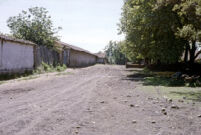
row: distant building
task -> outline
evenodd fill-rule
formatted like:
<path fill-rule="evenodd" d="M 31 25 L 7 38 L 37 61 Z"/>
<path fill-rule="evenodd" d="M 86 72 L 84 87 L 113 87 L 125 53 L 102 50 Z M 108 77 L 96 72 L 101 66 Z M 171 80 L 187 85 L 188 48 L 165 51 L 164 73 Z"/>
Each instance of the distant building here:
<path fill-rule="evenodd" d="M 99 52 L 94 54 L 98 56 L 97 61 L 97 63 L 102 64 L 106 64 L 106 54 L 103 52 Z"/>
<path fill-rule="evenodd" d="M 96 64 L 97 60 L 97 56 L 96 55 L 91 53 L 88 51 L 78 47 L 71 45 L 68 44 L 63 42 L 57 42 L 56 45 L 57 46 L 61 48 L 63 48 L 62 54 L 63 64 L 64 62 L 67 66 L 72 67 L 84 67 Z"/>
<path fill-rule="evenodd" d="M 39 46 L 29 41 L 18 39 L 11 37 L 3 35 L 0 35 L 0 74 L 9 73 L 23 73 L 26 71 L 30 71 L 37 67 L 41 66 L 42 62 L 55 66 L 60 64 L 64 64 L 68 66 L 69 67 L 85 67 L 93 65 L 97 63 L 105 63 L 105 60 L 104 55 L 99 55 L 99 56 L 81 48 L 61 42 L 56 42 L 55 47 L 53 48 L 49 48 L 45 46 Z"/>

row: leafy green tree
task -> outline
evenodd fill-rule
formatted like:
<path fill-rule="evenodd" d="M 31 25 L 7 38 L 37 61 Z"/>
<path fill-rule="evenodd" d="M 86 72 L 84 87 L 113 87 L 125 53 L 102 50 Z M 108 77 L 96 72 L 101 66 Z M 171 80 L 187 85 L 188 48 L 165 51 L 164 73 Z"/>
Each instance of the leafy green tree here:
<path fill-rule="evenodd" d="M 185 63 L 188 59 L 188 54 L 190 54 L 190 63 L 193 64 L 195 60 L 201 52 L 198 48 L 198 42 L 201 42 L 201 0 L 125 0 L 123 8 L 122 16 L 120 25 L 120 32 L 125 33 L 126 37 L 126 48 L 129 55 L 137 57 L 139 55 L 152 60 L 154 62 L 170 63 L 174 63 L 179 61 L 183 53 L 185 52 Z"/>
<path fill-rule="evenodd" d="M 185 61 L 187 61 L 188 55 L 189 52 L 190 54 L 190 63 L 193 64 L 195 60 L 201 53 L 201 51 L 198 50 L 198 42 L 201 42 L 201 1 L 199 0 L 180 0 L 176 2 L 173 8 L 173 11 L 176 12 L 179 17 L 180 23 L 180 27 L 177 28 L 175 33 L 178 37 L 183 39 L 186 40 L 185 49 Z"/>
<path fill-rule="evenodd" d="M 51 20 L 51 16 L 48 15 L 48 11 L 45 8 L 41 7 L 32 7 L 34 8 L 29 8 L 28 11 L 23 11 L 17 16 L 10 17 L 7 21 L 7 24 L 11 31 L 14 37 L 22 39 L 31 41 L 39 45 L 44 45 L 49 47 L 53 47 L 56 40 L 58 40 L 57 32 L 61 29 L 61 27 L 55 28 L 54 29 L 53 24 Z"/>
<path fill-rule="evenodd" d="M 124 5 L 123 10 L 120 26 L 121 32 L 126 34 L 126 41 L 129 42 L 129 47 L 128 45 L 126 49 L 132 51 L 135 56 L 141 56 L 147 59 L 151 59 L 155 63 L 159 62 L 166 63 L 174 63 L 178 61 L 182 55 L 184 46 L 183 44 L 184 40 L 176 37 L 174 33 L 174 29 L 178 27 L 179 23 L 177 15 L 171 9 L 175 5 L 167 5 L 166 7 L 160 8 L 158 1 L 154 0 L 126 0 Z"/>
<path fill-rule="evenodd" d="M 107 45 L 105 49 L 106 57 L 109 63 L 112 64 L 117 64 L 122 65 L 126 63 L 126 58 L 124 54 L 122 52 L 122 42 L 116 42 L 110 41 L 108 45 Z"/>
<path fill-rule="evenodd" d="M 127 41 L 123 41 L 121 45 L 121 50 L 126 57 L 129 62 L 136 63 L 140 63 L 144 58 L 141 54 L 137 53 L 136 54 L 136 50 L 135 52 L 133 46 L 132 48 L 132 43 L 130 43 Z"/>

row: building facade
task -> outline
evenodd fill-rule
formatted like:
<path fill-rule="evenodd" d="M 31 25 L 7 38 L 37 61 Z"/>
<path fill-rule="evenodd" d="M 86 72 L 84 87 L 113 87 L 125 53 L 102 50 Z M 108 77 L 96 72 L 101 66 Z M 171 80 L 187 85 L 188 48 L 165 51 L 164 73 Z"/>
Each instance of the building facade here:
<path fill-rule="evenodd" d="M 0 74 L 9 73 L 19 73 L 29 70 L 33 70 L 34 68 L 35 58 L 34 54 L 35 48 L 36 45 L 34 43 L 27 41 L 17 39 L 2 35 L 0 35 Z"/>
<path fill-rule="evenodd" d="M 93 54 L 88 51 L 78 47 L 71 45 L 61 42 L 57 42 L 57 46 L 62 46 L 59 48 L 63 48 L 62 55 L 63 63 L 67 65 L 69 67 L 85 67 L 93 65 L 97 63 L 97 57 L 98 59 L 97 55 Z"/>

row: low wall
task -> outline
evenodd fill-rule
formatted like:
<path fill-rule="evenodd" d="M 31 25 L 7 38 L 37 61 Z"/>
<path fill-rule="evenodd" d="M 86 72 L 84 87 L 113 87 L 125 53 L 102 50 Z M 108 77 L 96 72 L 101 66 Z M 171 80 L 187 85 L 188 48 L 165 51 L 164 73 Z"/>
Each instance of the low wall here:
<path fill-rule="evenodd" d="M 94 55 L 89 54 L 84 52 L 72 50 L 71 48 L 70 53 L 70 62 L 69 66 L 72 67 L 84 67 L 96 64 L 96 60 L 98 58 Z"/>
<path fill-rule="evenodd" d="M 64 63 L 67 67 L 70 63 L 70 50 L 68 49 L 64 49 L 62 53 L 62 59 L 63 65 Z"/>
<path fill-rule="evenodd" d="M 70 67 L 84 67 L 93 65 L 97 63 L 97 56 L 86 52 L 84 51 L 75 50 L 70 48 L 64 49 L 60 53 L 52 49 L 48 48 L 45 46 L 39 46 L 23 43 L 13 42 L 15 41 L 0 40 L 0 74 L 7 73 L 22 73 L 27 70 L 32 70 L 42 64 L 42 62 L 56 66 L 56 65 L 63 64 Z M 99 61 L 102 63 L 102 60 Z"/>
<path fill-rule="evenodd" d="M 18 72 L 16 73 L 23 72 L 26 70 L 32 70 L 34 67 L 34 46 L 32 45 L 27 45 L 22 43 L 18 43 L 4 40 L 0 40 L 0 74 L 7 73 L 11 73 Z"/>
<path fill-rule="evenodd" d="M 56 65 L 61 64 L 62 64 L 61 59 L 61 54 L 56 51 L 52 49 L 50 49 L 45 46 L 38 46 L 36 47 L 35 56 L 35 66 L 37 67 L 41 65 L 42 63 L 42 62 L 56 66 Z"/>

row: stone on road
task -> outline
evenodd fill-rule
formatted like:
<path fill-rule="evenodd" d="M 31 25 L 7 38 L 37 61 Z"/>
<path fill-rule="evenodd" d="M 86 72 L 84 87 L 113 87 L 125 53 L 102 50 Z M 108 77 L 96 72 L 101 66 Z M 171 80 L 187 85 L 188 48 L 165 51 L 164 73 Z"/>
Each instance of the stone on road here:
<path fill-rule="evenodd" d="M 192 108 L 185 107 L 178 109 L 171 109 L 171 107 L 162 110 L 168 111 L 168 115 L 161 114 L 161 107 L 171 105 L 166 102 L 162 96 L 158 100 L 154 105 L 151 101 L 146 99 L 155 99 L 153 95 L 149 92 L 142 91 L 141 88 L 142 84 L 138 81 L 128 79 L 127 76 L 130 72 L 122 66 L 96 65 L 91 67 L 79 69 L 68 69 L 72 74 L 56 75 L 42 75 L 38 78 L 29 80 L 15 81 L 10 81 L 4 84 L 0 85 L 0 135 L 73 135 L 77 134 L 82 135 L 152 135 L 160 134 L 167 135 L 191 134 L 198 135 L 201 133 L 201 124 L 198 115 L 190 115 L 201 110 L 195 106 Z"/>

